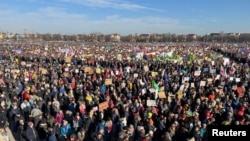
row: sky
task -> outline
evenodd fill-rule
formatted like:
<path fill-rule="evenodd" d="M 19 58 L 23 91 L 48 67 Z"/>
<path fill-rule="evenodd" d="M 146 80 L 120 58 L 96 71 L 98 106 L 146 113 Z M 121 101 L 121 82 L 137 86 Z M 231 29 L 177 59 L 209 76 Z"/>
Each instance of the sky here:
<path fill-rule="evenodd" d="M 4 32 L 23 33 L 30 33 L 73 34 L 88 34 L 94 32 L 99 32 L 105 34 L 117 33 L 123 35 L 136 34 L 168 33 L 183 34 L 194 34 L 203 35 L 211 33 L 221 33 L 219 32 L 230 33 L 234 32 L 241 33 L 250 33 L 250 0 L 0 0 L 0 31 Z"/>

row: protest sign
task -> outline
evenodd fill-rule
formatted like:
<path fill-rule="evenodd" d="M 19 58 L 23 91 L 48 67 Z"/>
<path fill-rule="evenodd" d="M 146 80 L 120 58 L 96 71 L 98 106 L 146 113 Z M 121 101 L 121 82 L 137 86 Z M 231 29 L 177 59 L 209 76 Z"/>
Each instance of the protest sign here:
<path fill-rule="evenodd" d="M 112 79 L 106 79 L 105 81 L 105 85 L 112 85 Z"/>
<path fill-rule="evenodd" d="M 163 91 L 162 91 L 158 93 L 159 98 L 162 99 L 166 98 L 165 92 Z"/>
<path fill-rule="evenodd" d="M 202 71 L 195 71 L 194 74 L 194 76 L 200 76 L 201 72 Z"/>
<path fill-rule="evenodd" d="M 149 68 L 146 64 L 144 67 L 144 71 L 147 72 L 149 71 Z"/>
<path fill-rule="evenodd" d="M 103 102 L 98 105 L 99 109 L 99 111 L 102 111 L 108 108 L 109 106 L 108 102 L 106 101 L 104 102 Z"/>
<path fill-rule="evenodd" d="M 65 62 L 67 63 L 71 63 L 71 57 L 65 57 Z"/>
<path fill-rule="evenodd" d="M 242 80 L 240 78 L 236 78 L 235 80 L 236 82 L 240 82 Z"/>
<path fill-rule="evenodd" d="M 178 99 L 182 99 L 183 95 L 183 91 L 179 90 L 177 93 L 177 97 Z"/>
<path fill-rule="evenodd" d="M 200 81 L 200 86 L 202 87 L 206 85 L 206 81 Z"/>
<path fill-rule="evenodd" d="M 94 73 L 92 68 L 88 67 L 85 67 L 84 70 L 85 73 L 92 74 Z"/>
<path fill-rule="evenodd" d="M 97 74 L 101 74 L 101 69 L 100 68 L 96 68 L 96 72 Z"/>
<path fill-rule="evenodd" d="M 194 83 L 191 83 L 190 87 L 192 88 L 196 88 L 195 87 Z"/>
<path fill-rule="evenodd" d="M 147 100 L 147 106 L 152 106 L 153 107 L 157 106 L 157 105 L 155 100 Z"/>
<path fill-rule="evenodd" d="M 159 73 L 156 72 L 151 72 L 152 77 L 154 77 Z"/>

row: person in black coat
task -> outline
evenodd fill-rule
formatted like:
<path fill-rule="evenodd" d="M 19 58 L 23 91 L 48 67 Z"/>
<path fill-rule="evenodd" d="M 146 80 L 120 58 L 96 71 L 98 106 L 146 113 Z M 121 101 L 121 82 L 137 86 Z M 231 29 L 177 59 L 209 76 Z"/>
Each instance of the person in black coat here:
<path fill-rule="evenodd" d="M 19 141 L 25 141 L 25 133 L 24 124 L 24 120 L 20 120 L 19 123 L 17 137 L 16 139 Z"/>
<path fill-rule="evenodd" d="M 28 126 L 26 130 L 26 137 L 27 141 L 38 141 L 38 135 L 35 128 L 34 129 L 34 125 L 33 122 L 28 122 Z"/>
<path fill-rule="evenodd" d="M 4 128 L 6 126 L 8 118 L 7 117 L 7 110 L 5 105 L 5 101 L 1 101 L 0 110 L 0 116 L 1 114 L 0 119 L 0 128 Z"/>

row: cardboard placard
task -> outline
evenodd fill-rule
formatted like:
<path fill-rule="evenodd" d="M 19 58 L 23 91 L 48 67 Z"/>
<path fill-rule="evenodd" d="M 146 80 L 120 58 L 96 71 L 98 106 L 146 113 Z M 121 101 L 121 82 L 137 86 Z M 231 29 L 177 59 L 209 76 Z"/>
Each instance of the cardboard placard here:
<path fill-rule="evenodd" d="M 183 97 L 183 91 L 179 90 L 177 93 L 177 97 L 178 99 L 182 99 Z"/>
<path fill-rule="evenodd" d="M 71 57 L 65 57 L 65 62 L 67 63 L 71 63 Z"/>
<path fill-rule="evenodd" d="M 105 81 L 105 85 L 112 85 L 112 79 L 106 79 Z"/>
<path fill-rule="evenodd" d="M 175 71 L 174 70 L 173 75 L 178 75 L 178 73 L 179 72 Z"/>
<path fill-rule="evenodd" d="M 156 72 L 151 72 L 152 77 L 154 77 L 159 74 Z"/>
<path fill-rule="evenodd" d="M 41 69 L 41 73 L 43 74 L 47 74 L 48 73 L 47 69 L 43 69 L 45 68 Z"/>
<path fill-rule="evenodd" d="M 166 98 L 165 92 L 163 91 L 162 91 L 158 93 L 159 98 L 163 99 Z"/>
<path fill-rule="evenodd" d="M 202 87 L 206 85 L 206 81 L 200 81 L 200 86 Z"/>
<path fill-rule="evenodd" d="M 10 71 L 12 72 L 10 73 L 20 73 L 20 70 L 16 69 L 14 69 Z"/>
<path fill-rule="evenodd" d="M 147 100 L 147 106 L 152 106 L 153 107 L 157 106 L 156 101 L 157 100 Z"/>
<path fill-rule="evenodd" d="M 101 74 L 101 69 L 100 68 L 96 68 L 96 72 L 97 74 Z"/>
<path fill-rule="evenodd" d="M 149 71 L 149 67 L 147 66 L 148 65 L 144 66 L 144 71 L 147 72 Z"/>
<path fill-rule="evenodd" d="M 196 88 L 195 87 L 194 83 L 191 83 L 190 87 L 192 88 Z"/>
<path fill-rule="evenodd" d="M 109 106 L 108 102 L 106 101 L 107 102 L 103 102 L 98 105 L 99 111 L 102 111 L 108 108 Z"/>
<path fill-rule="evenodd" d="M 84 72 L 89 74 L 93 74 L 94 72 L 92 68 L 88 67 L 86 67 L 85 69 L 84 67 Z"/>

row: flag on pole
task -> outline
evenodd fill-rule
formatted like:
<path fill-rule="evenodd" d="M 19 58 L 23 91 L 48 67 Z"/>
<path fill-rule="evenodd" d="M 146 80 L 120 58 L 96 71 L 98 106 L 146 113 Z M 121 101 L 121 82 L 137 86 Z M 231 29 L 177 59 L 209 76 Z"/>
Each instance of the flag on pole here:
<path fill-rule="evenodd" d="M 236 71 L 237 70 L 233 67 L 235 66 L 231 66 L 230 70 L 230 74 L 232 74 L 233 75 Z"/>
<path fill-rule="evenodd" d="M 160 89 L 159 88 L 158 84 L 153 80 L 152 79 L 151 86 L 155 91 L 155 99 L 159 98 L 158 97 L 158 93 Z"/>
<path fill-rule="evenodd" d="M 163 72 L 163 78 L 165 85 L 168 81 L 168 75 L 165 69 Z"/>
<path fill-rule="evenodd" d="M 222 65 L 220 68 L 220 73 L 222 76 L 226 76 L 226 71 Z"/>

